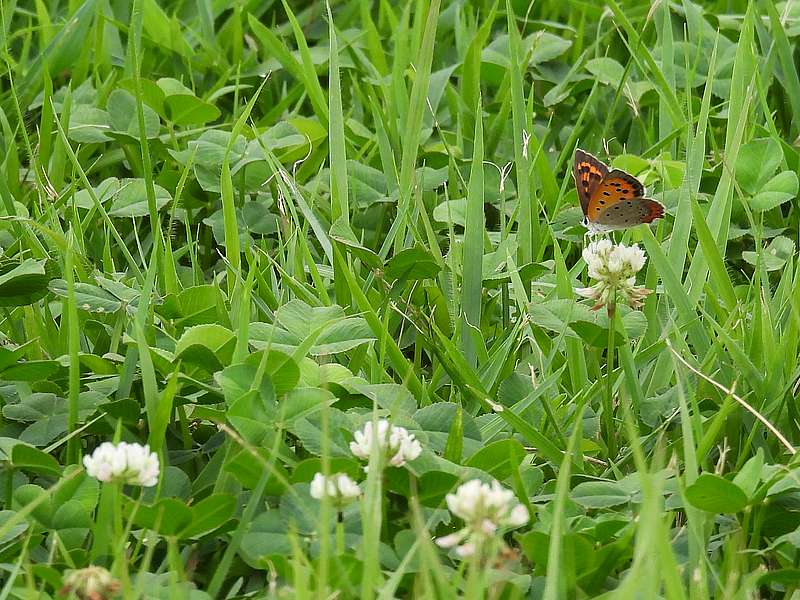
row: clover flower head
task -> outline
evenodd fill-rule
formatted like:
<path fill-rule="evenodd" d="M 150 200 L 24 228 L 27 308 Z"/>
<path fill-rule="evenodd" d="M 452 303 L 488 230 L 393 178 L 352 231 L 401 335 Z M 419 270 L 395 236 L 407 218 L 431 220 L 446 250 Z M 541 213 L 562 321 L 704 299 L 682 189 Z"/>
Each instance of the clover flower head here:
<path fill-rule="evenodd" d="M 455 550 L 457 555 L 462 558 L 467 558 L 475 554 L 476 548 L 475 543 L 471 542 L 467 542 L 458 546 L 457 546 Z"/>
<path fill-rule="evenodd" d="M 474 479 L 459 486 L 454 494 L 448 494 L 446 498 L 447 506 L 452 513 L 471 525 L 476 525 L 485 531 L 490 527 L 493 534 L 495 529 L 502 526 L 516 527 L 525 524 L 528 520 L 527 508 L 517 502 L 513 491 L 503 487 L 499 482 L 493 481 L 489 484 L 483 482 L 478 479 Z"/>
<path fill-rule="evenodd" d="M 99 566 L 91 566 L 81 569 L 68 571 L 63 581 L 63 586 L 59 592 L 63 595 L 72 594 L 82 600 L 105 600 L 113 597 L 119 590 L 120 584 L 107 569 Z"/>
<path fill-rule="evenodd" d="M 322 473 L 316 473 L 310 485 L 310 493 L 313 498 L 320 500 L 324 497 L 330 498 L 335 505 L 341 508 L 353 501 L 361 495 L 361 490 L 355 481 L 351 479 L 348 475 L 341 473 L 332 474 L 327 477 Z"/>
<path fill-rule="evenodd" d="M 350 443 L 351 452 L 358 458 L 364 460 L 369 459 L 373 443 L 377 444 L 381 457 L 386 459 L 389 466 L 401 467 L 407 462 L 415 459 L 421 454 L 422 450 L 420 442 L 404 428 L 392 425 L 385 419 L 380 419 L 374 429 L 372 421 L 367 422 L 363 429 L 354 433 L 354 441 Z"/>
<path fill-rule="evenodd" d="M 514 493 L 496 481 L 485 483 L 476 478 L 459 486 L 455 493 L 446 495 L 446 502 L 450 512 L 465 522 L 465 527 L 457 532 L 437 539 L 435 543 L 444 548 L 456 547 L 456 553 L 461 557 L 471 556 L 483 542 L 496 535 L 498 531 L 516 528 L 528 522 L 529 514 L 525 506 L 517 502 Z"/>
<path fill-rule="evenodd" d="M 606 305 L 614 306 L 618 294 L 633 308 L 641 307 L 643 301 L 652 290 L 636 285 L 635 275 L 645 266 L 646 256 L 643 250 L 636 244 L 629 246 L 622 244 L 615 245 L 607 238 L 590 243 L 584 250 L 582 255 L 587 265 L 589 277 L 595 281 L 592 286 L 575 290 L 577 294 L 595 301 L 594 310 Z"/>
<path fill-rule="evenodd" d="M 102 482 L 114 482 L 147 487 L 155 486 L 158 481 L 160 467 L 157 454 L 150 451 L 149 446 L 123 442 L 116 444 L 104 442 L 90 455 L 84 457 L 83 462 L 88 474 Z"/>

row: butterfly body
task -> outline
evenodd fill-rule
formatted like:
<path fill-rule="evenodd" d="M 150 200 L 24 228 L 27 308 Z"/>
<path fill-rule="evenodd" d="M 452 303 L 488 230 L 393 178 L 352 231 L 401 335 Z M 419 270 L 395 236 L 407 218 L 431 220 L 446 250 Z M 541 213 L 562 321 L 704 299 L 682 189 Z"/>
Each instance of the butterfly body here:
<path fill-rule="evenodd" d="M 584 215 L 583 224 L 591 234 L 600 233 L 632 227 L 644 223 L 648 223 L 663 216 L 664 208 L 662 204 L 645 196 L 644 186 L 633 176 L 619 169 L 610 169 L 601 161 L 584 151 L 576 149 L 573 173 L 576 187 Z"/>

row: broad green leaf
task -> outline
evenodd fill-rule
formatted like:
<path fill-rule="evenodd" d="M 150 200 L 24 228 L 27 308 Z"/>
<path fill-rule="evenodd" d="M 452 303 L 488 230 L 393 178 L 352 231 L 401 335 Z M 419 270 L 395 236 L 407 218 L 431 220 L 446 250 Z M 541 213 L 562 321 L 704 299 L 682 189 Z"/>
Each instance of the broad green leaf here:
<path fill-rule="evenodd" d="M 329 233 L 330 238 L 340 243 L 347 251 L 370 267 L 376 269 L 382 267 L 382 262 L 380 258 L 376 253 L 362 245 L 357 238 L 350 225 L 348 219 L 340 216 L 331 226 Z"/>
<path fill-rule="evenodd" d="M 0 370 L 1 370 L 11 365 L 20 360 L 31 347 L 35 344 L 36 340 L 28 340 L 23 344 L 16 347 L 12 345 L 5 347 L 0 346 Z"/>
<path fill-rule="evenodd" d="M 336 397 L 328 390 L 314 387 L 297 387 L 288 392 L 279 409 L 282 420 L 288 423 L 300 418 L 304 418 L 323 409 L 324 405 L 331 405 L 336 401 Z"/>
<path fill-rule="evenodd" d="M 797 174 L 793 171 L 783 171 L 774 177 L 760 188 L 760 189 L 749 201 L 751 208 L 756 211 L 766 211 L 775 208 L 797 196 L 798 188 L 798 179 Z"/>
<path fill-rule="evenodd" d="M 175 320 L 177 326 L 188 327 L 205 323 L 218 323 L 220 319 L 217 311 L 218 301 L 224 301 L 223 293 L 217 285 L 200 285 L 186 288 L 176 296 L 168 297 L 163 304 L 156 309 L 161 314 L 167 318 Z"/>
<path fill-rule="evenodd" d="M 30 525 L 24 519 L 13 526 L 0 537 L 0 544 L 5 544 L 19 536 L 27 530 Z M 0 513 L 0 528 L 4 526 L 6 522 L 7 522 L 16 516 L 17 511 L 11 510 L 2 510 Z"/>
<path fill-rule="evenodd" d="M 136 99 L 130 92 L 122 89 L 116 89 L 109 95 L 106 108 L 110 119 L 111 130 L 115 133 L 121 133 L 139 139 L 139 126 L 137 114 Z M 154 138 L 160 133 L 160 120 L 157 113 L 147 105 L 143 105 L 145 128 L 145 133 L 148 138 Z"/>
<path fill-rule="evenodd" d="M 121 183 L 117 177 L 108 177 L 93 188 L 94 194 L 98 201 L 102 204 L 111 199 L 119 191 Z M 96 206 L 88 190 L 82 189 L 76 192 L 74 199 L 76 205 L 81 208 L 86 209 L 92 209 Z"/>
<path fill-rule="evenodd" d="M 351 455 L 349 458 L 345 457 L 332 457 L 329 461 L 329 472 L 334 473 L 345 473 L 353 479 L 357 480 L 364 476 L 363 465 Z M 292 483 L 311 482 L 315 474 L 323 470 L 321 458 L 314 457 L 303 460 L 296 465 L 291 475 L 291 479 Z"/>
<path fill-rule="evenodd" d="M 170 95 L 165 98 L 164 103 L 166 118 L 176 125 L 182 126 L 187 125 L 202 125 L 219 118 L 221 111 L 215 106 L 196 97 L 197 96 L 186 94 Z"/>
<path fill-rule="evenodd" d="M 546 62 L 554 59 L 565 53 L 572 45 L 571 41 L 562 37 L 553 34 L 544 30 L 539 30 L 529 36 L 523 40 L 523 50 L 530 53 L 530 60 L 531 64 L 536 64 Z"/>
<path fill-rule="evenodd" d="M 389 410 L 393 416 L 411 416 L 417 408 L 417 402 L 408 389 L 401 385 L 389 383 L 383 384 L 369 384 L 359 378 L 352 378 L 343 382 L 342 385 L 352 393 L 362 394 L 379 407 Z"/>
<path fill-rule="evenodd" d="M 269 510 L 263 512 L 254 520 L 249 529 L 242 539 L 242 559 L 252 567 L 260 569 L 265 567 L 267 558 L 274 556 L 284 556 L 292 553 L 292 545 L 288 534 L 284 517 L 278 510 Z"/>
<path fill-rule="evenodd" d="M 708 512 L 717 513 L 735 513 L 743 510 L 747 503 L 747 496 L 740 486 L 717 475 L 709 473 L 702 473 L 693 484 L 686 488 L 685 493 L 687 500 L 695 507 Z"/>
<path fill-rule="evenodd" d="M 54 492 L 53 500 L 56 505 L 60 505 L 70 501 L 77 501 L 83 506 L 86 511 L 90 513 L 95 509 L 98 500 L 100 484 L 97 479 L 91 477 L 84 472 L 75 477 L 70 477 L 75 470 L 82 468 L 75 465 L 70 465 L 64 468 L 64 478 L 70 478 L 62 484 L 59 489 Z"/>
<path fill-rule="evenodd" d="M 284 494 L 281 498 L 279 509 L 284 526 L 288 525 L 301 534 L 311 534 L 317 530 L 319 519 L 319 502 L 311 497 L 309 493 L 309 484 L 301 483 L 291 485 L 291 492 Z"/>
<path fill-rule="evenodd" d="M 144 179 L 127 179 L 121 181 L 121 186 L 119 191 L 114 197 L 108 212 L 109 216 L 118 217 L 140 217 L 149 215 L 146 191 L 146 184 Z M 155 185 L 156 201 L 156 206 L 159 210 L 167 205 L 172 199 L 170 193 L 159 185 Z"/>
<path fill-rule="evenodd" d="M 355 424 L 349 415 L 333 407 L 328 409 L 328 437 L 325 442 L 328 446 L 331 456 L 353 457 L 348 444 L 352 439 L 352 435 L 356 428 Z M 320 415 L 316 414 L 308 417 L 298 419 L 293 423 L 289 425 L 289 429 L 298 437 L 303 445 L 308 451 L 318 455 L 321 453 L 323 445 L 322 426 Z"/>
<path fill-rule="evenodd" d="M 143 0 L 142 7 L 142 20 L 143 28 L 149 39 L 164 49 L 178 54 L 183 57 L 192 57 L 192 50 L 184 37 L 181 25 L 176 17 L 169 17 L 164 11 L 156 0 Z"/>
<path fill-rule="evenodd" d="M 243 395 L 251 391 L 254 383 L 257 370 L 257 366 L 248 364 L 234 364 L 215 374 L 214 379 L 221 387 L 227 403 L 230 405 Z M 264 378 L 254 390 L 259 392 L 264 402 L 270 404 L 274 402 L 274 388 L 269 378 Z"/>
<path fill-rule="evenodd" d="M 753 140 L 741 146 L 735 165 L 736 169 L 736 180 L 745 192 L 752 194 L 759 193 L 778 167 L 782 158 L 781 148 L 778 142 L 770 138 L 762 138 Z"/>
<path fill-rule="evenodd" d="M 66 547 L 71 550 L 81 547 L 84 543 L 90 532 L 93 523 L 91 514 L 78 500 L 70 500 L 62 504 L 54 505 L 55 509 L 51 523 L 52 528 L 58 531 L 59 538 Z"/>
<path fill-rule="evenodd" d="M 236 509 L 236 498 L 229 494 L 212 494 L 190 507 L 191 519 L 189 525 L 179 532 L 179 538 L 196 538 L 210 533 L 224 524 L 233 516 Z"/>
<path fill-rule="evenodd" d="M 142 97 L 142 101 L 162 116 L 163 116 L 163 103 L 165 96 L 164 90 L 154 81 L 140 77 L 138 81 L 138 85 Z M 119 87 L 128 91 L 135 95 L 136 93 L 136 83 L 132 77 L 117 81 Z"/>
<path fill-rule="evenodd" d="M 436 453 L 444 453 L 453 422 L 459 409 L 457 404 L 450 402 L 438 402 L 428 406 L 422 407 L 413 414 L 413 419 L 425 433 L 429 444 Z M 462 412 L 462 430 L 463 454 L 469 456 L 474 455 L 482 446 L 482 440 L 480 431 L 473 417 L 466 412 Z"/>
<path fill-rule="evenodd" d="M 469 457 L 464 465 L 482 470 L 496 479 L 502 481 L 511 475 L 519 466 L 526 455 L 525 449 L 519 442 L 513 439 L 505 439 L 488 444 Z"/>
<path fill-rule="evenodd" d="M 617 61 L 609 57 L 599 57 L 587 61 L 586 68 L 597 80 L 604 84 L 616 87 L 622 81 L 624 72 L 624 67 Z"/>
<path fill-rule="evenodd" d="M 455 491 L 455 489 L 461 480 L 456 474 L 439 471 L 428 471 L 421 476 L 418 482 L 419 495 L 420 501 L 424 506 L 433 507 L 438 507 L 442 505 L 447 494 Z"/>
<path fill-rule="evenodd" d="M 610 508 L 627 503 L 630 499 L 629 494 L 619 485 L 615 482 L 611 481 L 587 481 L 577 485 L 572 491 L 570 495 L 571 499 L 585 508 L 596 509 Z"/>
<path fill-rule="evenodd" d="M 252 233 L 260 235 L 269 235 L 278 232 L 278 218 L 275 214 L 271 213 L 265 203 L 258 200 L 245 202 L 241 210 L 242 220 L 241 222 L 242 226 Z"/>
<path fill-rule="evenodd" d="M 0 307 L 12 307 L 28 305 L 33 303 L 44 297 L 47 293 L 48 287 L 48 282 L 52 279 L 52 275 L 48 274 L 43 261 L 38 261 L 31 259 L 27 259 L 19 264 L 12 263 L 0 266 Z"/>
<path fill-rule="evenodd" d="M 299 300 L 292 300 L 280 307 L 276 313 L 276 324 L 251 323 L 249 328 L 252 344 L 259 348 L 273 347 L 284 352 L 292 353 L 301 346 L 308 347 L 308 353 L 314 356 L 344 352 L 374 340 L 374 336 L 366 321 L 360 317 L 346 317 L 342 308 L 338 306 L 312 307 Z"/>
<path fill-rule="evenodd" d="M 234 335 L 229 329 L 217 324 L 205 324 L 187 328 L 176 344 L 175 353 L 176 359 L 180 359 L 204 368 L 210 372 L 215 372 L 224 364 L 231 360 L 235 339 Z"/>
<path fill-rule="evenodd" d="M 274 388 L 268 375 L 265 375 L 257 389 L 251 389 L 252 383 L 255 378 L 256 367 L 244 364 L 235 364 L 215 373 L 214 377 L 222 388 L 228 407 L 227 418 L 249 443 L 256 445 L 262 444 L 265 440 L 274 436 L 275 430 L 274 426 L 277 407 Z"/>
<path fill-rule="evenodd" d="M 766 248 L 759 252 L 749 251 L 742 252 L 742 258 L 750 264 L 756 265 L 760 259 L 767 271 L 772 271 L 781 269 L 794 254 L 795 250 L 795 243 L 790 239 L 784 236 L 776 236 Z"/>
<path fill-rule="evenodd" d="M 407 249 L 400 252 L 394 256 L 388 261 L 384 274 L 389 281 L 398 279 L 403 281 L 411 280 L 434 279 L 441 269 L 437 263 L 432 254 L 423 248 L 417 247 Z"/>
<path fill-rule="evenodd" d="M 382 171 L 356 161 L 347 160 L 347 170 L 349 178 L 349 188 L 355 202 L 359 208 L 364 209 L 369 207 L 378 202 L 387 202 L 390 200 L 385 175 Z"/>
<path fill-rule="evenodd" d="M 13 447 L 11 458 L 11 463 L 14 467 L 36 473 L 47 475 L 61 475 L 61 467 L 56 459 L 44 452 L 26 444 L 18 444 Z"/>
<path fill-rule="evenodd" d="M 133 517 L 134 521 L 138 526 L 153 530 L 162 535 L 177 535 L 192 522 L 193 514 L 189 507 L 183 502 L 174 498 L 165 498 L 152 505 L 139 505 Z M 127 509 L 130 515 L 133 507 L 132 503 L 128 503 Z"/>
<path fill-rule="evenodd" d="M 451 223 L 463 227 L 466 219 L 466 207 L 467 205 L 465 197 L 460 199 L 452 200 L 443 202 L 435 207 L 433 211 L 433 219 L 442 223 Z"/>
<path fill-rule="evenodd" d="M 276 396 L 282 396 L 296 387 L 300 379 L 300 368 L 296 361 L 288 355 L 275 349 L 274 347 L 270 347 L 266 360 L 266 368 L 265 372 L 269 375 L 275 390 Z M 265 351 L 256 351 L 249 355 L 244 363 L 256 368 L 260 365 Z"/>
<path fill-rule="evenodd" d="M 56 374 L 62 367 L 59 362 L 51 360 L 28 360 L 30 361 L 18 362 L 2 371 L 2 379 L 13 381 L 24 381 L 33 382 L 46 380 Z"/>
<path fill-rule="evenodd" d="M 174 78 L 168 77 L 163 77 L 156 80 L 156 85 L 164 97 L 179 95 L 194 95 L 191 89 L 187 87 L 180 81 Z"/>
<path fill-rule="evenodd" d="M 749 498 L 752 498 L 755 491 L 759 483 L 764 464 L 764 454 L 761 447 L 756 452 L 742 467 L 733 479 L 733 483 L 740 487 Z"/>
<path fill-rule="evenodd" d="M 272 464 L 269 478 L 264 491 L 267 495 L 279 496 L 287 490 L 284 481 L 288 479 L 288 474 L 280 462 L 272 461 L 268 450 L 262 449 L 258 451 L 258 457 L 254 456 L 248 449 L 242 449 L 225 462 L 224 470 L 229 473 L 244 487 L 251 490 L 257 487 L 265 471 L 267 464 Z"/>
<path fill-rule="evenodd" d="M 38 485 L 30 484 L 24 484 L 13 490 L 13 497 L 12 508 L 17 511 L 21 510 L 37 501 L 38 503 L 31 513 L 37 521 L 46 527 L 50 527 L 55 509 L 54 505 L 51 498 L 41 499 L 47 495 L 47 491 Z"/>
<path fill-rule="evenodd" d="M 3 407 L 3 416 L 8 419 L 32 423 L 18 435 L 20 440 L 29 444 L 37 446 L 45 446 L 66 433 L 68 428 L 67 416 L 69 410 L 67 400 L 49 393 L 33 393 L 17 403 L 10 403 Z M 104 399 L 103 395 L 90 390 L 78 393 L 78 420 L 82 421 L 94 412 L 100 403 Z M 6 377 L 4 372 L 2 377 Z"/>
<path fill-rule="evenodd" d="M 104 110 L 90 106 L 84 105 L 77 105 L 71 110 L 68 136 L 72 141 L 85 144 L 94 143 L 103 143 L 111 140 L 108 134 L 112 128 L 109 114 Z"/>
<path fill-rule="evenodd" d="M 74 289 L 77 309 L 100 314 L 109 313 L 114 313 L 122 308 L 123 304 L 121 301 L 110 293 L 95 285 L 76 281 Z M 55 279 L 49 282 L 49 289 L 55 294 L 61 297 L 66 298 L 68 294 L 67 289 L 67 283 L 62 279 Z"/>

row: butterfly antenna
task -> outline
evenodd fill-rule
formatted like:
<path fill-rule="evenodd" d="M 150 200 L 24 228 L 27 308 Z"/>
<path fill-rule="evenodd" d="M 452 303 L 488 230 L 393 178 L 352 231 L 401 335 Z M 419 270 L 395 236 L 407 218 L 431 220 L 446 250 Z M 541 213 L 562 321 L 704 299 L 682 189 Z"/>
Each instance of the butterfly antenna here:
<path fill-rule="evenodd" d="M 603 148 L 609 162 L 609 164 L 611 160 L 611 156 L 610 152 L 609 147 L 610 142 L 617 138 L 613 137 L 612 137 L 607 139 L 603 138 Z"/>

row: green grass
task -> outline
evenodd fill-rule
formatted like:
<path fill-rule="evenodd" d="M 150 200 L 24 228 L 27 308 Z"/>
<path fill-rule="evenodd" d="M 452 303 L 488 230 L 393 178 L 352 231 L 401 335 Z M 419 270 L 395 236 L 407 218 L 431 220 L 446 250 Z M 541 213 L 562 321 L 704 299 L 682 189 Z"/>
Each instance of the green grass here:
<path fill-rule="evenodd" d="M 800 288 L 798 187 L 800 118 L 800 9 L 792 2 L 709 0 L 705 2 L 559 1 L 280 2 L 3 0 L 0 14 L 0 600 L 55 597 L 71 571 L 98 564 L 110 570 L 124 598 L 673 598 L 800 598 L 800 473 L 795 448 L 800 441 Z M 573 291 L 587 285 L 581 215 L 570 172 L 576 145 L 639 177 L 668 210 L 664 220 L 613 235 L 617 242 L 640 244 L 648 255 L 637 282 L 653 291 L 639 311 L 620 305 L 612 321 Z M 448 512 L 445 496 L 472 478 L 498 479 L 530 512 L 530 523 L 504 534 L 505 552 L 462 559 L 433 542 L 464 525 Z M 159 456 L 162 477 L 152 489 L 101 483 L 84 472 L 82 459 L 104 441 L 146 442 Z M 374 452 L 367 473 L 348 448 L 355 431 L 383 416 L 412 432 L 422 444 L 423 455 L 401 467 L 382 469 Z M 348 473 L 364 494 L 345 510 L 310 497 L 309 484 L 316 473 Z"/>

